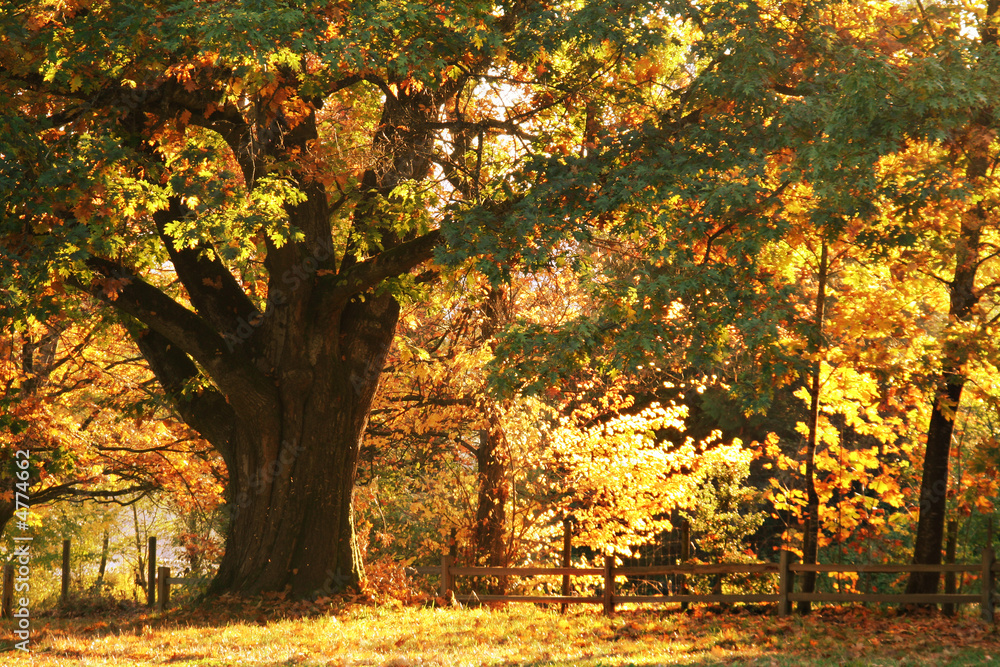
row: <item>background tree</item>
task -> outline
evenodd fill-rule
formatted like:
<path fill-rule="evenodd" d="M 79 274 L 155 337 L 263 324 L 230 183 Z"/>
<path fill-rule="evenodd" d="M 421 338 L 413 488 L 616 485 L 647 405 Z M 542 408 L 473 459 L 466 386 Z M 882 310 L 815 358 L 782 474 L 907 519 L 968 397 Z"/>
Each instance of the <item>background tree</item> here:
<path fill-rule="evenodd" d="M 213 460 L 203 442 L 159 406 L 150 386 L 155 380 L 133 355 L 135 350 L 121 343 L 124 332 L 99 320 L 92 325 L 75 324 L 70 321 L 35 322 L 11 327 L 3 338 L 0 378 L 3 383 L 4 428 L 0 432 L 0 448 L 5 462 L 0 530 L 13 515 L 15 481 L 12 465 L 15 450 L 27 450 L 31 464 L 29 501 L 33 507 L 59 501 L 131 503 L 151 492 L 193 483 L 210 473 Z"/>
<path fill-rule="evenodd" d="M 984 286 L 976 279 L 983 262 L 996 257 L 984 235 L 990 225 L 995 226 L 995 187 L 990 176 L 996 161 L 995 134 L 995 113 L 992 108 L 975 107 L 969 110 L 971 118 L 964 137 L 953 148 L 955 158 L 964 158 L 966 186 L 975 193 L 959 216 L 958 233 L 954 248 L 954 269 L 951 279 L 946 282 L 950 297 L 948 314 L 956 329 L 982 324 L 991 317 L 977 308 L 985 292 L 996 290 L 996 284 Z M 968 342 L 960 339 L 948 341 L 943 351 L 940 384 L 935 398 L 928 430 L 920 497 L 920 514 L 914 546 L 914 563 L 940 564 L 944 532 L 949 463 L 955 419 L 966 382 L 969 357 Z M 993 25 L 1000 3 L 990 1 L 982 23 L 984 55 L 992 60 L 997 57 L 997 29 Z M 907 591 L 917 593 L 937 592 L 939 573 L 912 573 Z"/>

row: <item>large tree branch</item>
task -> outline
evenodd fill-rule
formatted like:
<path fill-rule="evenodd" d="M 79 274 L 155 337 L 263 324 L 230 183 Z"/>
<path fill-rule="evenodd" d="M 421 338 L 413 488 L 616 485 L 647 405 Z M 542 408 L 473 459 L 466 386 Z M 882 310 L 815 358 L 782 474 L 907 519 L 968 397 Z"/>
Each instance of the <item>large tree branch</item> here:
<path fill-rule="evenodd" d="M 505 134 L 531 140 L 537 140 L 538 136 L 524 131 L 516 121 L 503 121 L 490 118 L 485 118 L 477 121 L 470 121 L 462 120 L 423 122 L 417 125 L 421 128 L 436 130 L 448 130 L 452 132 L 470 132 L 475 135 L 481 132 L 493 134 Z"/>
<path fill-rule="evenodd" d="M 273 384 L 243 356 L 235 353 L 235 349 L 218 334 L 200 317 L 122 266 L 105 259 L 93 257 L 88 260 L 89 267 L 106 277 L 103 285 L 96 281 L 87 286 L 76 281 L 76 286 L 118 310 L 135 318 L 170 341 L 193 359 L 204 369 L 215 384 L 239 411 L 254 414 L 264 406 L 275 401 Z"/>
<path fill-rule="evenodd" d="M 213 250 L 205 242 L 193 248 L 177 248 L 173 238 L 167 233 L 166 228 L 169 223 L 181 219 L 186 212 L 179 199 L 172 196 L 168 210 L 157 211 L 153 216 L 158 233 L 166 248 L 179 278 L 185 287 L 197 312 L 218 331 L 233 336 L 241 321 L 252 322 L 260 313 L 244 292 L 239 283 Z"/>
<path fill-rule="evenodd" d="M 220 392 L 208 387 L 201 388 L 191 394 L 185 392 L 189 384 L 201 376 L 199 369 L 182 350 L 170 344 L 169 340 L 155 331 L 147 330 L 139 332 L 132 332 L 133 338 L 181 418 L 207 440 L 220 452 L 227 464 L 231 462 L 231 449 L 230 440 L 237 417 L 233 409 Z"/>
<path fill-rule="evenodd" d="M 90 499 L 107 502 L 119 502 L 123 504 L 129 504 L 139 499 L 158 487 L 153 481 L 140 483 L 121 489 L 80 489 L 80 485 L 90 483 L 90 480 L 76 480 L 32 492 L 31 499 L 33 505 L 47 504 L 63 498 L 74 497 L 81 500 Z M 116 499 L 131 496 L 127 502 Z"/>
<path fill-rule="evenodd" d="M 351 266 L 336 276 L 327 280 L 332 286 L 326 297 L 336 303 L 343 303 L 353 295 L 363 293 L 376 286 L 384 280 L 407 273 L 412 269 L 433 257 L 433 251 L 441 242 L 441 231 L 436 229 L 412 240 L 404 242 L 371 258 Z"/>

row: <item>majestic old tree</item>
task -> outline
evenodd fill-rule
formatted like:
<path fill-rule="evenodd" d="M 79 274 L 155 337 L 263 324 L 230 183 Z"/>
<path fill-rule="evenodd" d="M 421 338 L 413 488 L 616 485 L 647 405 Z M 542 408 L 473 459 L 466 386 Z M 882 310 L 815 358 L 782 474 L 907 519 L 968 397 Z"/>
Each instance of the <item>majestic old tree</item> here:
<path fill-rule="evenodd" d="M 408 2 L 244 2 L 54 3 L 5 0 L 0 8 L 0 212 L 4 307 L 21 314 L 68 299 L 99 300 L 117 312 L 179 414 L 221 453 L 229 470 L 230 533 L 213 591 L 291 590 L 298 595 L 341 589 L 363 576 L 352 523 L 352 493 L 360 441 L 396 324 L 400 298 L 413 298 L 436 273 L 425 266 L 446 237 L 466 242 L 463 214 L 475 208 L 479 224 L 502 215 L 529 187 L 511 178 L 526 151 L 553 151 L 579 133 L 576 115 L 648 41 L 647 8 L 631 0 L 569 4 L 517 0 L 494 3 Z M 481 256 L 494 241 L 480 235 L 476 247 Z"/>
<path fill-rule="evenodd" d="M 576 271 L 598 305 L 560 330 L 525 330 L 499 343 L 495 358 L 547 390 L 571 367 L 601 359 L 609 376 L 659 368 L 729 374 L 751 409 L 764 409 L 771 389 L 808 367 L 780 353 L 781 332 L 789 328 L 788 297 L 761 253 L 796 226 L 831 241 L 849 224 L 863 226 L 867 245 L 888 250 L 913 241 L 928 211 L 960 210 L 948 283 L 956 344 L 947 346 L 929 441 L 916 560 L 938 559 L 951 428 L 969 357 L 957 335 L 983 313 L 985 295 L 998 287 L 985 262 L 992 261 L 996 147 L 996 1 L 965 15 L 890 3 L 654 2 L 635 0 L 452 2 L 445 0 L 284 3 L 273 0 L 128 4 L 82 0 L 0 0 L 0 318 L 39 322 L 73 303 L 102 304 L 124 325 L 179 416 L 219 450 L 229 471 L 230 535 L 213 591 L 284 590 L 303 596 L 349 587 L 363 576 L 352 520 L 352 495 L 361 440 L 404 301 L 424 299 L 440 268 L 431 260 L 467 261 L 498 285 L 515 270 L 556 264 Z M 886 177 L 883 160 L 916 145 L 942 157 Z M 494 553 L 497 542 L 483 515 L 480 545 Z M 488 338 L 507 321 L 495 317 Z"/>

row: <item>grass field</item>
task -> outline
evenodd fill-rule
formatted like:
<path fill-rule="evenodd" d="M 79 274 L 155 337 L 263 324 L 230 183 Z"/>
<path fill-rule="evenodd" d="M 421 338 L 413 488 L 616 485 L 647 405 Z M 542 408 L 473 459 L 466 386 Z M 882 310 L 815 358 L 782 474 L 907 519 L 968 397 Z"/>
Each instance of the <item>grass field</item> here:
<path fill-rule="evenodd" d="M 923 615 L 897 617 L 890 613 L 855 609 L 825 609 L 810 616 L 783 619 L 762 615 L 705 612 L 624 611 L 613 619 L 603 618 L 596 609 L 579 609 L 562 616 L 557 611 L 523 604 L 500 609 L 467 609 L 350 605 L 319 616 L 289 605 L 276 608 L 262 600 L 147 614 L 139 610 L 110 612 L 78 618 L 32 618 L 31 654 L 11 650 L 11 622 L 3 621 L 5 638 L 0 655 L 1 665 L 112 665 L 126 667 L 145 665 L 337 665 L 399 667 L 423 665 L 640 666 L 663 665 L 750 665 L 803 667 L 809 665 L 1000 665 L 1000 633 L 972 617 L 955 619 Z"/>

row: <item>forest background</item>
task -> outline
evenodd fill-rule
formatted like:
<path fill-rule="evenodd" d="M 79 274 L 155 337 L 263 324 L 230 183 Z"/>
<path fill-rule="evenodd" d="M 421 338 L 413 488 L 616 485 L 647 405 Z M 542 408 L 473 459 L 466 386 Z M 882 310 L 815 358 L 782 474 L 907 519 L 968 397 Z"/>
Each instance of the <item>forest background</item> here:
<path fill-rule="evenodd" d="M 108 3 L 3 1 L 0 37 L 0 402 L 0 523 L 35 536 L 36 576 L 42 577 L 64 536 L 78 543 L 77 586 L 138 594 L 145 536 L 153 532 L 176 546 L 177 566 L 208 577 L 210 593 L 286 591 L 304 598 L 400 580 L 405 565 L 434 563 L 455 538 L 462 560 L 493 565 L 553 562 L 569 518 L 579 561 L 610 552 L 625 560 L 669 540 L 682 521 L 690 525 L 695 560 L 773 560 L 783 547 L 807 561 L 940 563 L 948 519 L 956 522 L 959 560 L 983 549 L 997 494 L 1000 421 L 997 183 L 998 3 L 522 1 L 502 2 Z M 904 582 L 911 593 L 937 590 L 939 577 L 923 574 Z M 26 528 L 14 526 L 18 492 L 32 499 Z"/>

